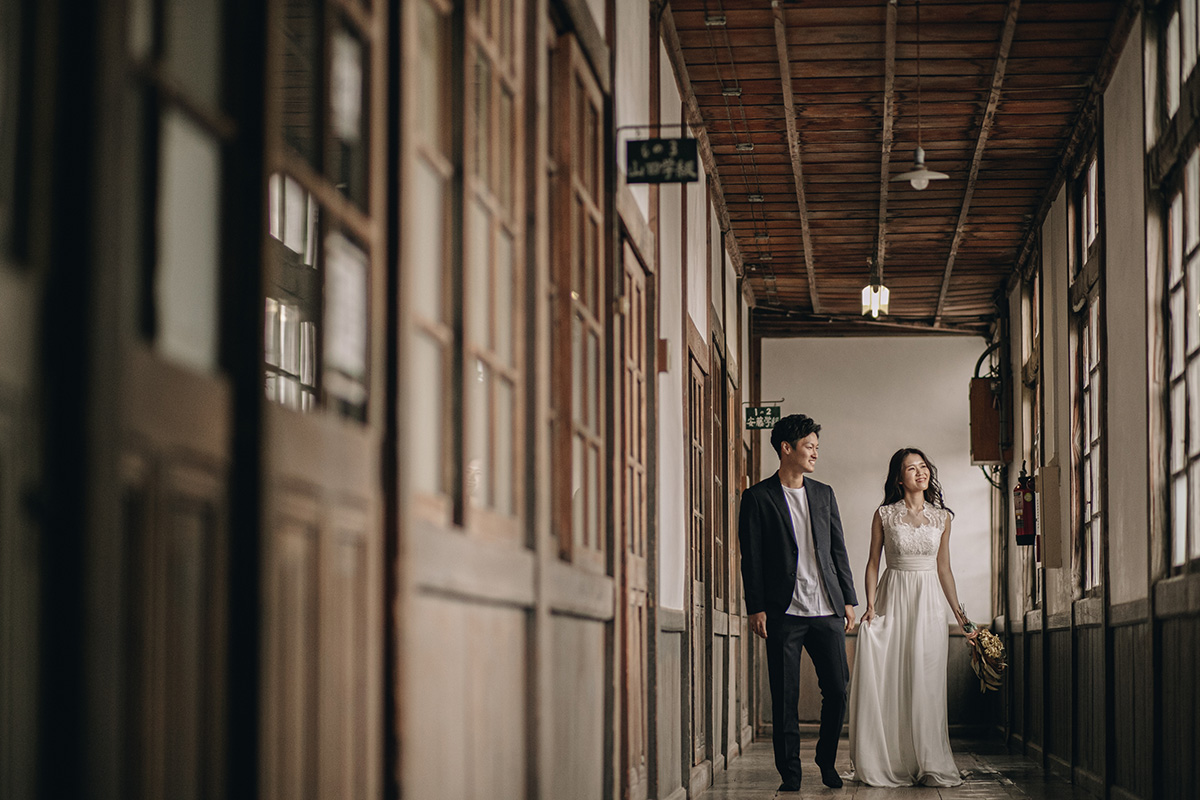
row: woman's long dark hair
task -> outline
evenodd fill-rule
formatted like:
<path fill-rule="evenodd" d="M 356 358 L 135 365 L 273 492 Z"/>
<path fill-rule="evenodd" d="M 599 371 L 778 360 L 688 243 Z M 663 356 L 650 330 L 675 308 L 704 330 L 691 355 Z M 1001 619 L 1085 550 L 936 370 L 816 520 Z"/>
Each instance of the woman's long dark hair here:
<path fill-rule="evenodd" d="M 924 493 L 925 502 L 937 508 L 942 508 L 953 514 L 953 512 L 944 502 L 942 489 L 937 477 L 937 469 L 931 460 L 919 449 L 911 447 L 898 449 L 891 458 L 884 488 L 884 498 L 883 505 L 889 505 L 903 499 L 904 493 L 901 483 L 901 473 L 905 459 L 912 454 L 918 455 L 926 464 L 930 472 L 929 484 Z"/>

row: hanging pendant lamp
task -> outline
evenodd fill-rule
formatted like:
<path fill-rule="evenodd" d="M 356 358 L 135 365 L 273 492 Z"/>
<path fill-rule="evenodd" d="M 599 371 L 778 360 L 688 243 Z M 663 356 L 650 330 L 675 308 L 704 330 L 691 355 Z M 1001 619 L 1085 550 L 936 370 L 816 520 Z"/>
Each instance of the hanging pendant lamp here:
<path fill-rule="evenodd" d="M 925 166 L 925 152 L 922 146 L 921 131 L 922 116 L 921 111 L 921 97 L 920 14 L 919 0 L 916 0 L 917 56 L 917 90 L 918 122 L 917 129 L 918 141 L 911 170 L 893 177 L 891 181 L 909 181 L 914 189 L 921 190 L 927 188 L 930 180 L 948 179 L 948 174 L 930 170 Z"/>
<path fill-rule="evenodd" d="M 887 314 L 889 310 L 889 289 L 882 282 L 881 266 L 872 259 L 868 259 L 870 277 L 868 285 L 864 286 L 861 296 L 862 306 L 862 312 L 864 316 L 868 314 L 877 319 L 880 314 Z"/>

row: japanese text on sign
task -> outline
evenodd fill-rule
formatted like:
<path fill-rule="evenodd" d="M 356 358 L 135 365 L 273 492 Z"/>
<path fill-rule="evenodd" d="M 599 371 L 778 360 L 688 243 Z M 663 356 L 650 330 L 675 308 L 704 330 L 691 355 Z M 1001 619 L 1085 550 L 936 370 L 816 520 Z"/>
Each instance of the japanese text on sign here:
<path fill-rule="evenodd" d="M 747 429 L 763 429 L 772 428 L 780 419 L 781 414 L 779 406 L 767 406 L 763 407 L 747 407 L 745 410 L 745 424 Z"/>
<path fill-rule="evenodd" d="M 696 139 L 685 138 L 677 139 L 629 140 L 626 145 L 626 179 L 628 183 L 684 183 L 698 180 Z"/>

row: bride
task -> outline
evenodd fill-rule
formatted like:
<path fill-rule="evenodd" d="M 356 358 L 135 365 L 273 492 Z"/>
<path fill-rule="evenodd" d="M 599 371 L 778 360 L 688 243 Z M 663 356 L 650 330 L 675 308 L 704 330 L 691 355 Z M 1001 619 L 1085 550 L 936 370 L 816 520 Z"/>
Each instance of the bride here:
<path fill-rule="evenodd" d="M 947 787 L 962 783 L 950 748 L 947 724 L 947 675 L 948 631 L 945 622 L 943 595 L 962 627 L 968 620 L 959 608 L 949 549 L 951 510 L 945 506 L 933 463 L 917 448 L 902 448 L 891 457 L 883 502 L 873 518 L 870 551 L 865 573 L 867 608 L 861 619 L 851 680 L 849 746 L 856 779 L 872 786 L 895 787 L 919 784 Z M 886 552 L 887 570 L 879 577 L 880 551 Z"/>

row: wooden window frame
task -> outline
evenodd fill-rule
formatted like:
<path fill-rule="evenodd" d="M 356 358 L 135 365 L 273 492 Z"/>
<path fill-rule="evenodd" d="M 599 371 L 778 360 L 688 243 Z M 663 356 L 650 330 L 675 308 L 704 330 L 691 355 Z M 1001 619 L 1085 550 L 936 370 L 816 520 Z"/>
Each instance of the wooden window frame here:
<path fill-rule="evenodd" d="M 461 417 L 461 383 L 458 364 L 459 336 L 455 312 L 461 292 L 461 247 L 454 242 L 456 234 L 461 233 L 461 205 L 453 185 L 458 172 L 455 139 L 461 137 L 463 64 L 455 61 L 456 37 L 464 35 L 454 27 L 455 0 L 417 0 L 403 4 L 403 80 L 406 111 L 420 118 L 422 123 L 408 127 L 404 141 L 403 169 L 414 169 L 419 163 L 441 179 L 446 189 L 442 212 L 441 290 L 438 309 L 427 309 L 414 302 L 407 305 L 412 335 L 433 344 L 441 356 L 440 396 L 443 400 L 443 415 L 433 434 L 442 459 L 434 490 L 414 489 L 412 493 L 414 514 L 444 527 L 453 525 L 465 470 L 454 432 Z M 441 62 L 433 65 L 423 65 L 420 36 L 422 21 L 418 17 L 428 7 L 436 16 L 442 30 Z M 433 120 L 428 120 L 428 108 L 417 109 L 415 104 L 427 102 L 420 80 L 427 68 L 442 76 L 438 96 L 432 98 L 437 107 Z M 402 270 L 402 283 L 410 279 L 410 273 L 427 265 L 408 263 Z M 428 198 L 404 198 L 403 203 L 426 203 Z M 420 385 L 428 376 L 413 375 Z M 402 228 L 409 215 L 405 214 L 401 221 Z"/>
<path fill-rule="evenodd" d="M 594 574 L 608 574 L 609 551 L 607 521 L 609 502 L 609 461 L 607 419 L 609 337 L 606 329 L 611 302 L 610 259 L 607 242 L 609 208 L 604 138 L 606 97 L 573 30 L 559 34 L 552 48 L 550 77 L 551 105 L 550 124 L 552 175 L 550 297 L 552 340 L 561 343 L 553 348 L 550 417 L 553 463 L 572 467 L 554 471 L 552 527 L 561 559 Z M 588 368 L 586 340 L 595 341 L 595 374 L 578 377 L 577 372 Z M 596 233 L 591 241 L 582 233 L 589 224 Z M 577 466 L 574 456 L 576 445 L 584 452 Z M 583 504 L 579 522 L 576 518 L 576 503 Z M 579 353 L 575 352 L 576 331 L 579 336 Z"/>
<path fill-rule="evenodd" d="M 1070 354 L 1072 369 L 1071 402 L 1072 435 L 1071 492 L 1072 504 L 1073 558 L 1077 569 L 1076 590 L 1080 595 L 1090 596 L 1099 592 L 1103 579 L 1104 566 L 1102 556 L 1107 514 L 1105 470 L 1105 440 L 1106 408 L 1103 381 L 1106 351 L 1103 286 L 1104 282 L 1103 167 L 1099 143 L 1094 141 L 1083 153 L 1070 186 L 1069 221 L 1070 279 L 1068 292 L 1071 312 Z"/>

